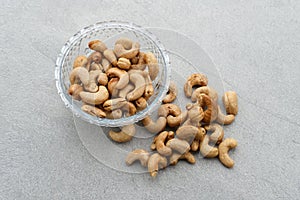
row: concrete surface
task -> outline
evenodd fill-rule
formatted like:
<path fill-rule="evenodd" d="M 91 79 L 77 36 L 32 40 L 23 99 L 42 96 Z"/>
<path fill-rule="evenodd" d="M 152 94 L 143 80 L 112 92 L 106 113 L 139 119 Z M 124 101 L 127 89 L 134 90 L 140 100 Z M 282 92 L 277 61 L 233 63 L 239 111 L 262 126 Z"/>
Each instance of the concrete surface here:
<path fill-rule="evenodd" d="M 0 9 L 1 43 L 0 64 L 1 68 L 0 81 L 1 100 L 0 109 L 0 167 L 0 199 L 206 199 L 299 199 L 300 193 L 300 100 L 300 21 L 300 3 L 296 0 L 285 0 L 251 1 L 233 0 L 215 1 L 209 0 L 195 1 L 146 1 L 136 0 L 118 1 L 114 0 L 68 1 L 48 1 L 2 0 Z M 64 106 L 56 91 L 54 79 L 54 62 L 61 47 L 68 38 L 84 26 L 97 22 L 112 19 L 132 21 L 143 26 L 163 27 L 176 30 L 189 36 L 199 43 L 213 59 L 225 83 L 225 89 L 235 89 L 239 95 L 240 112 L 234 124 L 226 129 L 226 133 L 239 141 L 239 146 L 232 154 L 237 166 L 230 170 L 226 169 L 216 160 L 202 160 L 193 167 L 183 162 L 176 166 L 162 171 L 156 180 L 152 180 L 148 174 L 130 174 L 111 169 L 96 161 L 87 151 L 81 143 L 74 126 L 72 114 Z"/>

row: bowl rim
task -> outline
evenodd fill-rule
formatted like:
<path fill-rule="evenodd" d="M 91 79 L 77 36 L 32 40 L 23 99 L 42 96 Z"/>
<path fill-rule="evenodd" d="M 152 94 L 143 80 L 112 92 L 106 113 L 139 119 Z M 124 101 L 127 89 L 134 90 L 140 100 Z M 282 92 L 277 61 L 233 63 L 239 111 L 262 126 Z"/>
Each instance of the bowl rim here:
<path fill-rule="evenodd" d="M 119 21 L 114 20 L 110 21 L 99 22 L 85 27 L 80 30 L 71 37 L 68 40 L 63 46 L 57 58 L 55 65 L 55 75 L 56 87 L 59 95 L 67 108 L 77 117 L 85 121 L 95 125 L 109 127 L 119 127 L 127 125 L 133 124 L 143 119 L 148 115 L 151 115 L 161 104 L 168 90 L 170 82 L 171 76 L 171 67 L 169 57 L 167 51 L 158 38 L 153 34 L 145 28 L 142 27 L 131 22 Z M 70 95 L 64 92 L 64 88 L 62 78 L 62 67 L 65 61 L 65 58 L 68 53 L 73 45 L 86 34 L 94 31 L 100 29 L 109 28 L 125 28 L 129 30 L 133 29 L 143 34 L 151 40 L 156 45 L 158 50 L 162 56 L 163 61 L 165 70 L 165 74 L 163 82 L 161 86 L 162 88 L 157 96 L 149 106 L 145 109 L 132 116 L 118 119 L 113 119 L 101 118 L 88 114 L 81 110 L 78 106 L 74 106 L 73 99 Z"/>

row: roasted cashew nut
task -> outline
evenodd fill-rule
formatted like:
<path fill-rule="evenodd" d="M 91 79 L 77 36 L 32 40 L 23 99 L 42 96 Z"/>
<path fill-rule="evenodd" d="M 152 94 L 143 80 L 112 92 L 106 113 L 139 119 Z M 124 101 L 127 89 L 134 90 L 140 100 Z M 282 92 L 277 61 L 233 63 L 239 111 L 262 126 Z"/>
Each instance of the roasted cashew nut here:
<path fill-rule="evenodd" d="M 150 77 L 148 73 L 147 76 L 145 78 L 145 85 L 146 83 L 144 97 L 147 101 L 154 93 L 154 88 L 152 84 L 151 78 Z"/>
<path fill-rule="evenodd" d="M 111 78 L 107 85 L 107 88 L 112 98 L 117 97 L 119 92 L 120 91 L 116 89 L 116 85 L 118 84 L 119 80 L 119 78 Z"/>
<path fill-rule="evenodd" d="M 206 133 L 205 129 L 201 127 L 197 129 L 199 129 L 199 131 L 196 135 L 191 145 L 191 151 L 198 151 L 200 145 L 200 141 L 202 140 Z"/>
<path fill-rule="evenodd" d="M 111 69 L 107 70 L 106 75 L 107 73 L 108 77 L 118 77 L 119 79 L 119 80 L 115 87 L 117 89 L 123 89 L 129 82 L 129 76 L 127 72 L 118 68 L 109 68 Z"/>
<path fill-rule="evenodd" d="M 107 59 L 103 58 L 101 63 L 103 68 L 104 72 L 107 72 L 111 67 L 112 69 L 112 65 L 111 64 Z"/>
<path fill-rule="evenodd" d="M 127 94 L 135 88 L 134 85 L 133 85 L 129 83 L 127 86 L 120 90 L 119 91 L 118 96 L 122 98 L 126 98 Z"/>
<path fill-rule="evenodd" d="M 121 118 L 123 114 L 121 109 L 114 109 L 116 110 L 109 111 L 105 111 L 106 115 L 106 118 L 111 119 L 119 119 Z"/>
<path fill-rule="evenodd" d="M 193 87 L 197 85 L 200 86 L 207 86 L 208 82 L 208 81 L 207 77 L 204 74 L 198 73 L 194 74 L 192 74 L 188 79 L 184 86 L 184 90 L 185 94 L 187 97 L 191 97 L 193 91 Z"/>
<path fill-rule="evenodd" d="M 109 49 L 106 49 L 103 53 L 103 54 L 108 61 L 114 66 L 117 66 L 117 60 L 116 55 L 115 55 L 113 50 Z"/>
<path fill-rule="evenodd" d="M 146 58 L 145 53 L 141 52 L 140 51 L 138 57 L 133 58 L 132 61 L 131 69 L 132 67 L 132 69 L 143 70 L 145 69 L 147 65 L 146 66 L 145 56 Z M 134 59 L 136 58 L 136 62 Z"/>
<path fill-rule="evenodd" d="M 120 69 L 129 70 L 131 66 L 131 63 L 129 59 L 125 58 L 119 58 L 117 64 L 117 65 Z"/>
<path fill-rule="evenodd" d="M 134 87 L 135 87 L 133 91 L 129 92 L 126 97 L 128 101 L 133 101 L 139 98 L 144 94 L 145 88 L 145 80 L 143 76 L 141 74 L 137 73 L 134 73 L 129 75 L 130 82 L 133 83 Z"/>
<path fill-rule="evenodd" d="M 90 92 L 97 92 L 98 88 L 98 82 L 101 85 L 106 85 L 108 81 L 108 79 L 107 75 L 100 70 L 94 70 L 89 72 L 89 82 L 85 87 L 86 90 Z"/>
<path fill-rule="evenodd" d="M 175 104 L 164 104 L 160 106 L 158 110 L 158 116 L 165 117 L 166 119 L 168 115 L 179 116 L 181 114 L 181 110 L 180 107 Z"/>
<path fill-rule="evenodd" d="M 68 92 L 72 97 L 73 99 L 77 100 L 81 100 L 80 95 L 79 96 L 80 92 L 84 91 L 83 90 L 83 87 L 81 85 L 77 84 L 74 84 L 70 86 L 68 90 Z"/>
<path fill-rule="evenodd" d="M 199 134 L 199 130 L 200 131 L 197 127 L 189 125 L 186 125 L 179 127 L 176 132 L 177 139 L 178 138 L 182 140 L 185 140 L 190 143 L 192 141 L 193 141 L 197 134 Z"/>
<path fill-rule="evenodd" d="M 180 125 L 181 124 L 187 119 L 188 113 L 189 112 L 185 111 L 183 112 L 179 115 L 175 117 L 176 116 L 168 115 L 167 119 L 167 123 L 169 127 L 175 127 Z"/>
<path fill-rule="evenodd" d="M 166 127 L 166 123 L 167 121 L 165 117 L 160 117 L 156 120 L 158 121 L 154 121 L 148 116 L 146 116 L 142 121 L 142 122 L 144 126 L 148 131 L 152 133 L 156 133 L 160 132 Z"/>
<path fill-rule="evenodd" d="M 145 98 L 143 97 L 138 98 L 136 101 L 135 99 L 135 104 L 138 112 L 139 111 L 144 110 L 147 106 L 147 102 Z"/>
<path fill-rule="evenodd" d="M 109 97 L 109 94 L 106 87 L 104 86 L 99 86 L 99 88 L 97 92 L 96 93 L 92 93 L 83 91 L 80 93 L 80 98 L 81 96 L 82 101 L 88 104 L 95 105 L 99 105 L 106 101 Z"/>
<path fill-rule="evenodd" d="M 208 95 L 201 93 L 199 96 L 198 101 L 199 105 L 203 108 L 205 107 L 208 109 L 204 110 L 204 116 L 202 121 L 205 123 L 209 123 L 213 121 L 217 118 L 218 114 L 218 112 L 217 103 L 212 100 Z"/>
<path fill-rule="evenodd" d="M 90 67 L 92 63 L 96 63 L 99 64 L 101 62 L 102 58 L 102 54 L 99 52 L 93 52 L 87 59 L 87 63 L 86 67 L 89 72 L 90 68 Z"/>
<path fill-rule="evenodd" d="M 167 161 L 166 157 L 164 157 L 157 153 L 156 153 L 152 155 L 151 155 L 148 161 L 148 170 L 150 174 L 150 176 L 155 177 L 156 177 L 157 174 L 159 169 L 162 169 L 167 167 Z"/>
<path fill-rule="evenodd" d="M 171 148 L 166 146 L 165 143 L 169 134 L 169 132 L 168 131 L 164 131 L 162 132 L 156 137 L 155 141 L 156 149 L 158 152 L 160 154 L 164 156 L 170 156 L 172 154 L 172 150 Z"/>
<path fill-rule="evenodd" d="M 216 90 L 208 86 L 202 86 L 204 87 L 200 87 L 195 90 L 192 94 L 191 99 L 193 102 L 197 101 L 198 97 L 201 93 L 208 95 L 214 102 L 217 102 L 218 100 L 218 94 Z"/>
<path fill-rule="evenodd" d="M 229 92 L 225 92 L 224 96 L 222 97 L 223 103 L 226 109 L 227 114 L 230 114 L 237 115 L 238 111 L 238 98 L 236 92 L 232 91 L 227 91 Z"/>
<path fill-rule="evenodd" d="M 103 104 L 104 111 L 105 110 L 110 111 L 122 108 L 124 106 L 129 102 L 125 101 L 127 100 L 123 98 L 115 98 L 117 99 L 112 99 L 106 100 Z"/>
<path fill-rule="evenodd" d="M 100 118 L 104 118 L 106 117 L 106 113 L 102 110 L 99 108 L 89 105 L 83 105 L 81 108 L 83 111 L 93 116 L 100 117 Z"/>
<path fill-rule="evenodd" d="M 204 117 L 204 112 L 202 108 L 199 104 L 188 104 L 186 107 L 186 108 L 188 111 L 188 119 L 189 119 L 191 124 L 197 126 L 198 126 Z"/>
<path fill-rule="evenodd" d="M 126 125 L 128 126 L 123 126 L 120 132 L 116 132 L 112 130 L 109 131 L 109 135 L 112 140 L 119 143 L 122 143 L 130 141 L 135 134 L 136 134 L 136 130 L 134 125 Z"/>
<path fill-rule="evenodd" d="M 136 108 L 134 104 L 130 102 L 127 102 L 121 109 L 123 112 L 124 110 L 125 116 L 126 116 L 128 117 L 133 115 L 136 114 L 137 109 Z"/>
<path fill-rule="evenodd" d="M 190 149 L 190 145 L 187 141 L 178 139 L 179 138 L 174 138 L 170 140 L 166 143 L 166 146 L 171 148 L 172 150 L 176 151 L 181 154 L 183 154 L 189 151 Z"/>
<path fill-rule="evenodd" d="M 87 57 L 83 55 L 78 56 L 76 57 L 74 62 L 73 64 L 73 68 L 82 67 L 84 67 L 85 68 L 88 62 Z"/>
<path fill-rule="evenodd" d="M 170 163 L 170 165 L 175 165 L 177 164 L 179 160 L 185 160 L 191 164 L 195 164 L 196 161 L 195 158 L 192 153 L 188 152 L 187 152 L 183 154 L 174 153 L 172 154 L 169 161 Z"/>
<path fill-rule="evenodd" d="M 163 99 L 163 103 L 170 103 L 174 101 L 175 100 L 178 93 L 177 87 L 175 83 L 172 80 L 170 83 L 168 92 L 165 98 Z"/>
<path fill-rule="evenodd" d="M 140 164 L 145 167 L 147 167 L 148 161 L 150 157 L 149 151 L 148 153 L 146 150 L 142 149 L 136 149 L 134 150 L 127 155 L 126 160 L 125 160 L 127 165 L 131 165 L 136 161 L 140 161 Z"/>
<path fill-rule="evenodd" d="M 70 79 L 70 84 L 73 85 L 75 83 L 79 83 L 78 80 L 78 79 L 84 84 L 82 85 L 87 85 L 89 82 L 89 73 L 87 69 L 83 67 L 78 67 L 76 68 L 71 71 L 69 79 Z"/>
<path fill-rule="evenodd" d="M 100 70 L 103 71 L 103 68 L 101 64 L 99 63 L 92 63 L 90 66 L 90 71 L 96 70 Z"/>
<path fill-rule="evenodd" d="M 122 57 L 124 58 L 131 59 L 133 58 L 139 53 L 140 45 L 138 42 L 134 42 L 127 38 L 121 38 L 115 42 L 115 44 L 114 51 L 118 58 Z"/>
<path fill-rule="evenodd" d="M 222 142 L 220 143 L 219 148 L 219 158 L 223 165 L 229 168 L 232 168 L 234 165 L 234 161 L 229 157 L 228 152 L 231 149 L 236 147 L 237 145 L 237 141 L 235 139 L 231 138 L 227 138 Z"/>
<path fill-rule="evenodd" d="M 204 127 L 207 131 L 213 131 L 213 132 L 210 136 L 210 142 L 217 143 L 215 144 L 220 144 L 222 141 L 224 136 L 224 132 L 223 127 L 218 124 L 214 123 Z"/>
<path fill-rule="evenodd" d="M 213 158 L 217 156 L 218 156 L 218 148 L 210 146 L 209 143 L 210 139 L 208 135 L 205 135 L 203 139 L 200 144 L 200 151 L 203 156 L 207 158 Z"/>
<path fill-rule="evenodd" d="M 97 51 L 103 53 L 107 48 L 107 46 L 102 41 L 98 40 L 92 40 L 94 41 L 90 41 L 88 44 L 89 48 L 95 51 Z"/>
<path fill-rule="evenodd" d="M 232 123 L 235 119 L 235 115 L 230 115 L 232 114 L 227 115 L 223 114 L 221 109 L 219 105 L 218 107 L 218 113 L 217 122 L 222 125 L 228 125 Z"/>
<path fill-rule="evenodd" d="M 151 80 L 155 80 L 155 79 L 157 76 L 159 72 L 159 67 L 158 62 L 155 56 L 152 52 L 147 52 L 149 53 L 146 53 L 145 57 L 146 63 L 148 67 L 149 75 L 151 79 Z"/>

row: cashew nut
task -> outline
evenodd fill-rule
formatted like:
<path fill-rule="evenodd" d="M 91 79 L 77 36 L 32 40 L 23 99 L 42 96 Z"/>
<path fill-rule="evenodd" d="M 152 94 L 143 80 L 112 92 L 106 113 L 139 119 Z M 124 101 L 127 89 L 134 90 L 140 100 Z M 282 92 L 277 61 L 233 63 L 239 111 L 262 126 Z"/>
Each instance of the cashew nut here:
<path fill-rule="evenodd" d="M 186 108 L 188 111 L 188 117 L 190 121 L 191 124 L 197 126 L 199 125 L 201 121 L 204 117 L 204 112 L 202 108 L 199 104 L 188 104 L 186 107 Z"/>
<path fill-rule="evenodd" d="M 189 142 L 193 141 L 197 134 L 199 134 L 200 130 L 197 127 L 189 125 L 186 125 L 179 127 L 176 132 L 177 139 L 178 138 L 182 140 L 185 140 Z"/>
<path fill-rule="evenodd" d="M 191 99 L 193 102 L 197 101 L 198 97 L 201 93 L 203 93 L 207 95 L 215 102 L 219 101 L 218 100 L 218 94 L 216 90 L 212 88 L 207 86 L 202 86 L 204 87 L 200 87 L 195 90 L 192 94 Z"/>
<path fill-rule="evenodd" d="M 99 108 L 89 105 L 83 105 L 81 108 L 83 111 L 91 115 L 102 118 L 106 117 L 106 113 Z"/>
<path fill-rule="evenodd" d="M 131 63 L 129 59 L 125 58 L 119 58 L 118 63 L 117 61 L 117 65 L 120 69 L 129 70 L 131 66 Z"/>
<path fill-rule="evenodd" d="M 166 138 L 164 142 L 165 143 L 171 139 L 173 139 L 175 137 L 175 133 L 173 131 L 169 131 Z M 153 139 L 153 140 L 150 146 L 151 150 L 156 150 L 156 141 L 159 135 L 156 135 Z"/>
<path fill-rule="evenodd" d="M 176 151 L 180 153 L 181 154 L 183 154 L 189 151 L 190 149 L 190 145 L 187 141 L 178 139 L 179 138 L 174 138 L 170 140 L 166 143 L 166 146 L 171 148 L 171 149 Z"/>
<path fill-rule="evenodd" d="M 139 111 L 144 110 L 147 106 L 147 102 L 145 98 L 143 97 L 138 98 L 135 102 L 135 104 L 138 112 Z"/>
<path fill-rule="evenodd" d="M 92 93 L 83 91 L 80 93 L 80 96 L 83 102 L 93 105 L 97 105 L 101 104 L 109 98 L 109 94 L 106 87 L 104 86 L 99 86 L 99 88 L 97 92 L 96 93 Z"/>
<path fill-rule="evenodd" d="M 170 83 L 168 92 L 166 96 L 163 100 L 163 103 L 169 103 L 173 102 L 176 98 L 178 92 L 176 84 L 172 81 Z"/>
<path fill-rule="evenodd" d="M 74 98 L 72 99 L 79 100 L 81 99 L 79 94 L 83 91 L 83 87 L 81 85 L 77 84 L 74 84 L 70 86 L 68 90 L 68 93 Z"/>
<path fill-rule="evenodd" d="M 199 96 L 198 101 L 200 102 L 198 102 L 202 108 L 206 107 L 208 109 L 204 110 L 204 116 L 202 121 L 205 123 L 209 123 L 213 121 L 217 118 L 218 114 L 218 112 L 217 103 L 212 100 L 208 95 L 201 93 Z"/>
<path fill-rule="evenodd" d="M 119 80 L 115 87 L 117 89 L 123 89 L 129 82 L 129 76 L 127 72 L 118 68 L 109 68 L 111 69 L 107 70 L 106 74 L 110 77 L 118 77 L 119 79 Z"/>
<path fill-rule="evenodd" d="M 111 111 L 117 109 L 119 109 L 126 105 L 127 103 L 126 99 L 122 98 L 115 98 L 117 99 L 112 99 L 106 100 L 103 104 L 103 106 L 104 110 Z"/>
<path fill-rule="evenodd" d="M 97 92 L 98 88 L 98 82 L 101 85 L 106 85 L 108 81 L 108 79 L 107 75 L 100 70 L 94 70 L 89 72 L 89 82 L 85 87 L 86 90 L 90 92 Z"/>
<path fill-rule="evenodd" d="M 154 88 L 152 84 L 151 77 L 150 79 L 149 73 L 145 78 L 145 85 L 146 83 L 144 97 L 147 101 L 154 93 Z"/>
<path fill-rule="evenodd" d="M 87 59 L 87 67 L 86 65 L 87 70 L 90 70 L 90 67 L 93 62 L 96 63 L 100 63 L 102 59 L 102 54 L 99 52 L 93 52 Z"/>
<path fill-rule="evenodd" d="M 103 58 L 102 60 L 102 64 L 101 62 L 104 72 L 108 72 L 106 71 L 108 70 L 113 66 L 111 64 L 107 59 Z"/>
<path fill-rule="evenodd" d="M 118 65 L 117 64 L 117 60 L 116 55 L 115 55 L 113 50 L 109 49 L 106 49 L 103 53 L 103 54 L 108 61 L 114 66 Z"/>
<path fill-rule="evenodd" d="M 189 163 L 194 164 L 196 162 L 195 158 L 192 153 L 188 152 L 187 152 L 183 154 L 173 153 L 170 158 L 170 165 L 175 165 L 177 164 L 179 160 L 187 160 Z"/>
<path fill-rule="evenodd" d="M 146 68 L 145 53 L 141 52 L 140 51 L 138 57 L 133 58 L 132 60 L 132 64 L 131 67 L 132 69 L 143 70 Z M 133 60 L 134 59 L 137 58 L 135 62 L 135 60 Z"/>
<path fill-rule="evenodd" d="M 226 91 L 222 99 L 223 101 L 223 103 L 226 109 L 227 114 L 231 114 L 236 115 L 238 112 L 238 98 L 236 92 L 232 91 L 228 91 L 227 93 Z"/>
<path fill-rule="evenodd" d="M 118 92 L 120 92 L 115 88 L 118 82 L 119 82 L 119 78 L 111 78 L 107 85 L 107 88 L 109 92 L 111 95 L 111 97 L 116 97 L 118 96 Z"/>
<path fill-rule="evenodd" d="M 159 153 L 164 156 L 170 156 L 172 154 L 172 150 L 171 148 L 166 146 L 165 143 L 167 138 L 169 134 L 169 132 L 168 131 L 164 131 L 162 132 L 157 136 L 155 141 L 156 149 L 158 152 Z"/>
<path fill-rule="evenodd" d="M 157 153 L 156 153 L 152 155 L 151 155 L 148 161 L 148 170 L 150 174 L 152 177 L 156 177 L 157 174 L 159 169 L 162 169 L 167 167 L 167 161 L 166 157 L 164 157 Z"/>
<path fill-rule="evenodd" d="M 236 147 L 237 145 L 237 141 L 235 139 L 231 138 L 227 138 L 222 142 L 220 143 L 219 148 L 219 158 L 223 165 L 229 168 L 232 168 L 234 165 L 234 161 L 229 157 L 228 152 L 231 149 Z"/>
<path fill-rule="evenodd" d="M 77 78 L 78 79 L 84 84 L 82 85 L 87 85 L 89 82 L 89 73 L 87 69 L 83 67 L 78 67 L 74 69 L 73 69 L 70 74 L 70 77 L 69 77 L 71 85 L 72 85 L 76 82 L 77 84 L 78 82 Z"/>
<path fill-rule="evenodd" d="M 185 94 L 187 97 L 191 97 L 193 89 L 193 86 L 199 85 L 200 86 L 207 86 L 208 82 L 208 81 L 207 77 L 204 74 L 198 73 L 194 74 L 192 74 L 188 79 L 184 86 L 184 90 Z"/>
<path fill-rule="evenodd" d="M 107 48 L 105 44 L 106 43 L 101 42 L 103 41 L 97 40 L 92 40 L 94 41 L 90 41 L 88 44 L 89 48 L 96 51 L 103 53 Z"/>
<path fill-rule="evenodd" d="M 183 123 L 186 119 L 188 115 L 187 111 L 182 112 L 180 115 L 179 115 L 175 117 L 171 115 L 168 115 L 167 119 L 167 123 L 169 127 L 174 127 L 178 126 Z"/>
<path fill-rule="evenodd" d="M 133 125 L 126 125 L 128 126 L 123 126 L 120 132 L 116 132 L 112 130 L 109 131 L 109 135 L 112 140 L 119 143 L 122 143 L 130 141 L 135 134 L 136 132 L 135 126 Z"/>
<path fill-rule="evenodd" d="M 124 87 L 123 89 L 119 90 L 119 92 L 118 96 L 122 98 L 126 98 L 127 94 L 135 88 L 134 85 L 133 85 L 129 83 L 129 84 Z"/>
<path fill-rule="evenodd" d="M 128 101 L 133 101 L 139 98 L 144 94 L 145 88 L 145 80 L 143 76 L 141 74 L 137 73 L 134 73 L 129 75 L 130 79 L 130 82 L 134 84 L 135 87 L 133 91 L 129 92 L 126 97 Z"/>
<path fill-rule="evenodd" d="M 210 142 L 217 143 L 215 144 L 220 144 L 222 141 L 224 136 L 224 132 L 223 127 L 218 124 L 214 123 L 204 127 L 207 131 L 213 131 L 213 132 L 210 136 Z"/>
<path fill-rule="evenodd" d="M 200 143 L 200 151 L 203 156 L 207 158 L 213 158 L 217 156 L 218 156 L 218 148 L 210 146 L 209 143 L 210 139 L 208 135 L 205 135 L 203 139 Z"/>
<path fill-rule="evenodd" d="M 134 104 L 130 102 L 126 102 L 126 103 L 121 109 L 123 112 L 124 110 L 125 116 L 126 116 L 128 117 L 133 115 L 135 114 L 137 110 Z"/>
<path fill-rule="evenodd" d="M 122 38 L 118 40 L 117 40 L 115 44 L 114 51 L 118 58 L 122 57 L 125 58 L 129 59 L 133 58 L 139 53 L 140 45 L 138 42 L 132 42 L 130 39 L 126 38 Z"/>
<path fill-rule="evenodd" d="M 145 58 L 147 66 L 148 64 L 148 69 L 151 80 L 155 80 L 155 79 L 157 76 L 159 72 L 159 67 L 158 62 L 155 56 L 152 52 L 148 52 L 147 54 L 146 52 Z"/>
<path fill-rule="evenodd" d="M 75 59 L 75 60 L 73 64 L 73 68 L 82 67 L 86 67 L 86 66 L 88 62 L 87 57 L 83 55 L 79 55 L 81 56 L 77 56 Z"/>
<path fill-rule="evenodd" d="M 160 106 L 158 110 L 158 116 L 161 116 L 167 118 L 168 115 L 179 116 L 181 114 L 181 110 L 180 107 L 175 104 L 164 104 Z"/>
<path fill-rule="evenodd" d="M 160 132 L 166 127 L 166 123 L 167 121 L 165 117 L 159 117 L 155 123 L 149 116 L 146 116 L 142 121 L 142 122 L 144 126 L 148 131 L 152 133 L 156 133 Z"/>
<path fill-rule="evenodd" d="M 116 110 L 109 111 L 105 111 L 106 115 L 106 118 L 111 119 L 118 119 L 122 117 L 122 113 L 123 114 L 121 109 L 114 109 Z"/>
<path fill-rule="evenodd" d="M 200 142 L 204 136 L 205 136 L 206 132 L 204 128 L 200 127 L 199 129 L 198 127 L 199 131 L 196 135 L 191 145 L 191 151 L 197 151 L 199 149 L 200 143 Z"/>
<path fill-rule="evenodd" d="M 225 115 L 223 114 L 221 109 L 219 105 L 218 107 L 218 113 L 217 122 L 221 124 L 222 126 L 223 124 L 226 125 L 231 124 L 235 119 L 235 115 Z"/>
<path fill-rule="evenodd" d="M 143 149 L 136 149 L 134 150 L 127 155 L 126 160 L 125 160 L 127 165 L 131 165 L 136 161 L 140 161 L 141 165 L 145 167 L 147 166 L 149 158 L 150 158 L 150 153 Z"/>
<path fill-rule="evenodd" d="M 95 70 L 101 70 L 102 72 L 103 68 L 102 65 L 99 63 L 92 63 L 90 67 L 90 71 Z"/>

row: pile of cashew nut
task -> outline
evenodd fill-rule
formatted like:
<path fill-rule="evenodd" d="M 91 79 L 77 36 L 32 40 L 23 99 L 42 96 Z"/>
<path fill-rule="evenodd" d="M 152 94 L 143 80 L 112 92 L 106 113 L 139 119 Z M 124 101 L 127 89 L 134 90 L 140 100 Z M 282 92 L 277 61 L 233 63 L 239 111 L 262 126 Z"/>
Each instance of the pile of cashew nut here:
<path fill-rule="evenodd" d="M 75 100 L 82 101 L 83 104 L 81 109 L 88 114 L 101 118 L 118 119 L 118 118 L 131 116 L 147 107 L 147 101 L 154 93 L 152 82 L 157 76 L 159 72 L 159 68 L 157 60 L 155 56 L 152 52 L 140 52 L 140 44 L 127 38 L 120 38 L 115 41 L 114 49 L 108 49 L 106 45 L 100 40 L 94 40 L 89 42 L 88 47 L 93 51 L 89 56 L 81 55 L 76 58 L 73 64 L 73 69 L 70 73 L 70 86 L 68 92 Z M 113 133 L 110 133 L 110 136 L 118 138 Z M 126 139 L 120 139 L 122 143 Z M 128 130 L 128 126 L 123 129 Z M 134 132 L 130 130 L 130 135 Z"/>
<path fill-rule="evenodd" d="M 169 165 L 176 165 L 179 160 L 185 160 L 193 165 L 196 161 L 194 154 L 199 151 L 204 158 L 213 158 L 218 157 L 223 165 L 231 169 L 234 165 L 234 161 L 228 156 L 228 151 L 237 146 L 237 141 L 232 138 L 228 138 L 224 139 L 224 134 L 223 125 L 228 125 L 233 122 L 238 112 L 238 101 L 237 94 L 232 91 L 225 92 L 222 100 L 227 113 L 225 115 L 218 104 L 218 93 L 212 87 L 208 86 L 208 80 L 206 76 L 200 73 L 196 73 L 189 76 L 184 86 L 184 92 L 186 96 L 191 99 L 192 103 L 187 104 L 185 110 L 181 110 L 179 106 L 172 103 L 176 98 L 178 92 L 175 83 L 170 83 L 169 91 L 158 111 L 158 119 L 153 119 L 149 116 L 142 120 L 144 127 L 150 132 L 156 134 L 150 147 L 151 151 L 143 149 L 136 149 L 129 153 L 126 159 L 126 164 L 131 166 L 136 160 L 140 162 L 142 166 L 147 167 L 149 172 L 152 177 L 156 176 L 159 170 L 165 168 Z"/>

